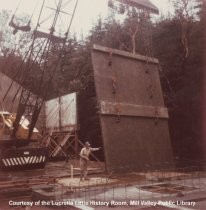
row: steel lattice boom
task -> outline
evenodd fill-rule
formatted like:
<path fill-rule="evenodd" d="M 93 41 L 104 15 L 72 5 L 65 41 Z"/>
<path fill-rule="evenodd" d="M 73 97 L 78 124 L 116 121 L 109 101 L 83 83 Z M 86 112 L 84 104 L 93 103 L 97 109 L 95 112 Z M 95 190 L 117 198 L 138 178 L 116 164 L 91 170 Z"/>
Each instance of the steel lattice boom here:
<path fill-rule="evenodd" d="M 14 139 L 21 119 L 23 115 L 30 120 L 28 138 L 29 140 L 31 136 L 45 98 L 47 97 L 47 93 L 57 70 L 61 68 L 61 63 L 64 58 L 64 54 L 67 42 L 68 35 L 74 15 L 77 6 L 78 0 L 58 0 L 60 1 L 52 0 L 44 0 L 40 11 L 38 21 L 36 27 L 33 32 L 32 41 L 31 45 L 28 52 L 25 57 L 24 62 L 19 68 L 21 68 L 22 80 L 21 82 L 27 84 L 27 88 L 23 88 L 20 98 L 16 119 L 14 123 L 14 129 L 12 135 Z M 38 78 L 33 75 L 37 69 L 38 74 Z M 34 95 L 33 90 L 35 86 L 35 93 Z"/>

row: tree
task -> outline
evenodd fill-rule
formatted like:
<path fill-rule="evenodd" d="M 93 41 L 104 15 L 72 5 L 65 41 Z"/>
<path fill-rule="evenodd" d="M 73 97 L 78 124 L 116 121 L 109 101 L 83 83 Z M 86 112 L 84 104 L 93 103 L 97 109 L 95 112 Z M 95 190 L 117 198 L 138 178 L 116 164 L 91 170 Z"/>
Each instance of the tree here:
<path fill-rule="evenodd" d="M 1 11 L 0 12 L 0 61 L 1 65 L 0 70 L 15 80 L 18 79 L 16 75 L 16 66 L 17 66 L 22 62 L 25 52 L 27 51 L 31 41 L 31 33 L 24 33 L 20 31 L 15 36 L 13 33 L 13 28 L 10 27 L 9 24 L 11 13 L 11 12 L 7 10 L 3 10 Z M 28 22 L 28 16 L 23 15 L 18 17 L 18 22 L 23 24 Z"/>
<path fill-rule="evenodd" d="M 17 33 L 19 34 L 13 35 L 13 30 L 9 25 L 10 18 L 11 14 L 11 12 L 7 10 L 3 10 L 1 11 L 0 12 L 0 52 L 1 56 L 6 57 L 10 54 L 14 54 L 17 56 L 22 56 L 29 45 L 30 41 L 31 33 L 27 33 L 19 32 Z M 23 15 L 18 18 L 18 21 L 24 24 L 28 22 L 28 18 L 30 17 L 26 16 Z"/>
<path fill-rule="evenodd" d="M 201 20 L 199 20 L 195 17 L 193 12 L 190 10 L 189 1 L 177 1 L 175 17 L 162 19 L 154 28 L 153 33 L 153 40 L 155 57 L 159 58 L 162 68 L 161 75 L 161 79 L 163 86 L 166 103 L 169 108 L 170 115 L 169 126 L 175 155 L 183 159 L 188 159 L 192 160 L 196 159 L 203 160 L 203 140 L 201 137 L 201 130 L 202 118 L 201 120 L 203 102 L 202 101 L 202 90 L 204 66 L 203 63 L 203 57 L 204 53 L 203 48 L 203 44 L 204 30 L 202 26 Z"/>

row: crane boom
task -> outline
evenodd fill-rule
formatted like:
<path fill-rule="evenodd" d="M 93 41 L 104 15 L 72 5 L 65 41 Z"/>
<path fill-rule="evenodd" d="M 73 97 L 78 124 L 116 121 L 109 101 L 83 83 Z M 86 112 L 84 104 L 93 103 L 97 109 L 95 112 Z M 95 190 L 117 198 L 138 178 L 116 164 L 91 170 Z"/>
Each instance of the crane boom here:
<path fill-rule="evenodd" d="M 22 67 L 23 78 L 22 83 L 26 83 L 28 84 L 27 88 L 23 87 L 20 98 L 16 118 L 13 127 L 12 137 L 15 138 L 21 119 L 23 115 L 29 119 L 30 123 L 29 127 L 28 138 L 29 139 L 31 138 L 32 134 L 45 99 L 48 97 L 48 91 L 57 70 L 61 68 L 61 62 L 63 58 L 63 54 L 65 51 L 68 35 L 71 25 L 77 6 L 78 0 L 72 0 L 76 3 L 73 6 L 71 16 L 69 12 L 66 13 L 64 8 L 71 0 L 59 0 L 57 4 L 55 0 L 54 1 L 55 8 L 52 8 L 53 16 L 48 18 L 51 19 L 50 26 L 48 32 L 41 31 L 41 27 L 42 19 L 46 18 L 42 16 L 44 8 L 51 8 L 45 6 L 46 0 L 43 0 L 42 7 L 39 16 L 38 22 L 36 27 L 33 33 L 32 39 L 32 43 L 27 54 L 26 62 Z M 63 17 L 60 18 L 60 13 L 71 17 L 68 25 L 64 33 L 64 37 L 60 37 L 55 34 L 58 21 Z M 39 77 L 38 81 L 31 76 L 35 71 L 37 68 L 39 73 L 38 77 Z M 53 54 L 52 49 L 58 44 L 58 51 Z M 34 87 L 37 87 L 34 95 L 33 91 Z M 35 46 L 40 44 L 39 48 Z M 64 13 L 60 12 L 64 9 Z"/>

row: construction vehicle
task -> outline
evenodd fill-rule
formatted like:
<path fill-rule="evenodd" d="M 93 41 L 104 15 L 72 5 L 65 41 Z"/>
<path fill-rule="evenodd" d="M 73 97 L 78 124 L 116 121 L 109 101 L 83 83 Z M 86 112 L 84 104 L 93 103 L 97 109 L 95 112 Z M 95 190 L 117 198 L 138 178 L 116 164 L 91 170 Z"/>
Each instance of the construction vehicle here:
<path fill-rule="evenodd" d="M 16 114 L 13 114 L 5 111 L 1 111 L 0 114 L 0 166 L 5 169 L 40 168 L 44 167 L 46 163 L 47 157 L 47 148 L 42 148 L 38 146 L 40 137 L 39 132 L 35 127 L 33 131 L 30 140 L 28 140 L 29 122 L 23 115 L 22 117 L 16 133 L 15 138 L 11 138 L 13 130 L 13 124 L 16 118 Z"/>
<path fill-rule="evenodd" d="M 47 147 L 41 146 L 40 142 L 41 138 L 39 132 L 35 127 L 42 107 L 48 96 L 48 91 L 50 88 L 56 72 L 61 68 L 67 43 L 68 36 L 71 25 L 77 6 L 78 0 L 74 0 L 71 7 L 67 6 L 73 1 L 69 0 L 42 0 L 42 2 L 36 26 L 33 31 L 31 38 L 31 44 L 22 61 L 16 68 L 16 78 L 20 78 L 19 84 L 27 84 L 27 86 L 23 85 L 15 91 L 13 101 L 15 100 L 17 95 L 20 95 L 19 99 L 18 107 L 15 113 L 8 112 L 4 103 L 14 84 L 14 79 L 11 83 L 3 98 L 0 102 L 4 110 L 0 110 L 0 167 L 7 169 L 25 169 L 42 168 L 45 166 L 47 159 Z M 21 26 L 14 24 L 16 13 L 20 5 L 20 3 L 16 9 L 9 24 L 14 30 L 13 36 L 19 31 L 21 31 L 25 33 L 30 31 Z M 66 18 L 65 32 L 64 30 L 61 37 L 57 32 L 61 21 L 64 20 L 63 15 L 71 19 Z M 36 71 L 37 68 L 39 73 L 38 80 L 30 76 Z M 54 55 L 51 51 L 58 46 L 58 52 Z M 29 23 L 32 21 L 32 13 Z M 45 31 L 45 26 L 49 29 Z M 33 92 L 34 86 L 37 87 Z M 47 10 L 50 10 L 49 16 Z M 66 11 L 69 7 L 70 11 Z"/>

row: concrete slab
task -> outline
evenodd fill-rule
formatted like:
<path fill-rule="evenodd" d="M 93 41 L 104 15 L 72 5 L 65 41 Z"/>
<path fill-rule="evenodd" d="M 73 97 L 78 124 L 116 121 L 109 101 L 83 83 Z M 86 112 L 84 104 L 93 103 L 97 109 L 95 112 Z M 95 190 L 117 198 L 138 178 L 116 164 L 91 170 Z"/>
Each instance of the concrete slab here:
<path fill-rule="evenodd" d="M 64 186 L 75 187 L 80 187 L 78 188 L 84 187 L 88 187 L 106 185 L 117 183 L 118 183 L 119 180 L 115 179 L 110 179 L 102 177 L 92 177 L 88 180 L 86 180 L 80 181 L 80 178 L 66 178 L 60 179 L 56 182 Z"/>

